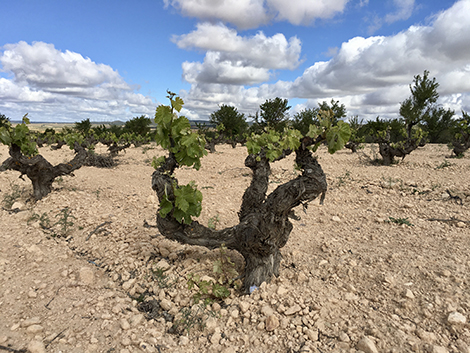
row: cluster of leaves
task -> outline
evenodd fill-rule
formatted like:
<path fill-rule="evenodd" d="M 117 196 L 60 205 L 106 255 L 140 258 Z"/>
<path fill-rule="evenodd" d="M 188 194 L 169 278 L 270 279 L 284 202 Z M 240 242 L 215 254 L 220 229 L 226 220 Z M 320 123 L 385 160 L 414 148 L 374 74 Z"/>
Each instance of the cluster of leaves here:
<path fill-rule="evenodd" d="M 38 154 L 36 143 L 31 139 L 31 133 L 27 125 L 30 122 L 27 116 L 29 114 L 25 114 L 22 119 L 22 123 L 12 127 L 11 123 L 8 120 L 0 129 L 0 142 L 8 146 L 16 145 L 20 148 L 22 153 L 26 156 L 32 157 Z"/>
<path fill-rule="evenodd" d="M 173 184 L 173 188 L 174 202 L 169 195 L 168 190 L 165 194 L 165 197 L 161 200 L 160 207 L 160 215 L 164 217 L 173 210 L 173 215 L 178 222 L 187 224 L 191 224 L 192 220 L 192 216 L 198 217 L 200 215 L 202 208 L 202 194 L 196 187 L 195 183 L 191 181 L 188 185 L 178 186 L 175 181 Z"/>
<path fill-rule="evenodd" d="M 178 164 L 193 167 L 198 171 L 201 165 L 200 159 L 208 153 L 205 150 L 205 141 L 204 137 L 195 132 L 191 131 L 191 126 L 187 118 L 183 116 L 178 116 L 177 113 L 181 111 L 184 103 L 180 97 L 175 97 L 174 93 L 169 92 L 170 106 L 161 105 L 157 107 L 155 115 L 155 122 L 157 125 L 155 137 L 156 141 L 161 147 L 170 151 L 175 157 Z"/>
<path fill-rule="evenodd" d="M 408 218 L 397 218 L 389 217 L 389 220 L 386 222 L 392 223 L 399 224 L 397 225 L 402 225 L 413 226 L 413 225 L 409 220 Z"/>
<path fill-rule="evenodd" d="M 204 137 L 193 131 L 187 118 L 183 116 L 178 116 L 177 112 L 180 112 L 184 103 L 180 97 L 175 97 L 174 93 L 168 91 L 168 97 L 170 101 L 170 106 L 161 105 L 156 109 L 155 118 L 155 122 L 157 126 L 155 137 L 157 143 L 163 148 L 168 150 L 179 166 L 184 165 L 199 170 L 201 164 L 200 159 L 208 153 L 205 150 L 205 141 Z M 199 217 L 202 207 L 202 194 L 196 187 L 194 181 L 182 186 L 174 182 L 172 185 L 172 190 L 165 190 L 165 195 L 160 203 L 160 215 L 165 218 L 168 213 L 173 212 L 173 216 L 181 223 L 190 224 L 193 216 Z M 152 164 L 156 170 L 161 167 L 169 157 L 163 157 L 155 158 Z"/>
<path fill-rule="evenodd" d="M 66 237 L 70 232 L 74 225 L 73 219 L 77 219 L 72 215 L 72 211 L 67 207 L 62 209 L 53 217 L 57 219 L 53 224 L 45 211 L 41 216 L 35 213 L 28 219 L 28 224 L 31 222 L 35 222 L 39 221 L 39 225 L 43 230 L 47 232 L 53 237 Z"/>

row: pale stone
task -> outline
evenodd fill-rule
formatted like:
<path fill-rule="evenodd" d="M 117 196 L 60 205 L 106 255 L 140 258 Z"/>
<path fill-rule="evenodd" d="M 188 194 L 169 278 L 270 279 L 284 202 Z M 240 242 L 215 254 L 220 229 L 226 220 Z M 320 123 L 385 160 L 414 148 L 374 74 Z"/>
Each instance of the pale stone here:
<path fill-rule="evenodd" d="M 27 348 L 30 353 L 45 353 L 46 351 L 45 346 L 42 342 L 35 340 L 33 340 L 28 344 Z"/>
<path fill-rule="evenodd" d="M 466 317 L 460 313 L 458 312 L 453 312 L 449 314 L 448 318 L 448 322 L 451 324 L 465 324 L 466 322 Z"/>
<path fill-rule="evenodd" d="M 239 310 L 237 309 L 235 309 L 230 312 L 230 316 L 234 319 L 237 319 L 239 316 Z"/>
<path fill-rule="evenodd" d="M 22 210 L 26 207 L 25 206 L 22 202 L 17 201 L 15 202 L 14 202 L 11 208 L 13 210 L 17 209 Z"/>
<path fill-rule="evenodd" d="M 414 294 L 410 289 L 406 289 L 404 293 L 403 294 L 404 297 L 409 299 L 413 299 L 415 298 Z"/>
<path fill-rule="evenodd" d="M 144 315 L 142 314 L 136 314 L 129 320 L 132 322 L 130 322 L 132 326 L 138 326 L 144 319 Z"/>
<path fill-rule="evenodd" d="M 301 305 L 296 304 L 295 305 L 287 309 L 284 314 L 287 316 L 293 315 L 297 313 L 302 310 L 300 306 Z"/>
<path fill-rule="evenodd" d="M 345 342 L 350 342 L 350 337 L 344 332 L 340 332 L 340 333 L 338 337 L 340 341 Z"/>
<path fill-rule="evenodd" d="M 92 269 L 88 267 L 82 267 L 79 271 L 79 273 L 80 281 L 87 285 L 92 285 L 94 282 L 94 273 Z"/>
<path fill-rule="evenodd" d="M 275 315 L 271 314 L 273 315 L 268 316 L 265 323 L 265 327 L 266 331 L 272 331 L 279 327 L 280 323 L 278 319 Z"/>
<path fill-rule="evenodd" d="M 173 306 L 173 304 L 170 300 L 166 299 L 164 299 L 160 301 L 160 305 L 164 311 L 170 311 Z"/>
<path fill-rule="evenodd" d="M 131 279 L 127 281 L 122 284 L 122 288 L 126 291 L 128 291 L 136 281 L 136 279 L 134 278 L 132 279 Z"/>
<path fill-rule="evenodd" d="M 373 341 L 367 337 L 363 337 L 358 343 L 356 347 L 357 349 L 362 351 L 365 353 L 378 353 L 378 351 Z"/>
<path fill-rule="evenodd" d="M 277 290 L 277 294 L 280 296 L 283 296 L 287 294 L 288 292 L 288 291 L 285 287 L 281 286 L 279 286 Z"/>
<path fill-rule="evenodd" d="M 189 338 L 186 336 L 181 336 L 179 341 L 179 345 L 182 346 L 186 346 L 189 342 Z"/>
<path fill-rule="evenodd" d="M 31 246 L 27 248 L 27 251 L 31 253 L 41 254 L 43 253 L 41 249 L 36 245 L 31 245 Z"/>
<path fill-rule="evenodd" d="M 274 312 L 272 308 L 268 305 L 264 305 L 261 309 L 261 313 L 267 317 L 268 317 L 274 314 Z"/>
<path fill-rule="evenodd" d="M 213 334 L 210 339 L 210 342 L 215 345 L 220 343 L 221 338 L 221 334 L 218 332 L 217 332 Z"/>
<path fill-rule="evenodd" d="M 205 325 L 205 327 L 208 333 L 213 333 L 215 332 L 218 325 L 217 319 L 213 317 L 209 317 L 206 322 Z"/>
<path fill-rule="evenodd" d="M 165 259 L 161 259 L 155 266 L 157 268 L 164 270 L 164 271 L 169 269 L 170 267 L 170 266 L 166 260 Z"/>
<path fill-rule="evenodd" d="M 30 290 L 28 293 L 28 297 L 31 298 L 36 298 L 37 296 L 37 292 L 33 290 Z"/>
<path fill-rule="evenodd" d="M 124 318 L 120 320 L 120 325 L 123 330 L 127 330 L 130 329 L 130 325 L 128 321 Z"/>
<path fill-rule="evenodd" d="M 332 221 L 337 222 L 341 222 L 341 219 L 337 216 L 333 216 L 332 219 Z"/>
<path fill-rule="evenodd" d="M 37 333 L 43 331 L 43 327 L 40 325 L 32 325 L 27 328 L 27 332 L 32 333 Z"/>
<path fill-rule="evenodd" d="M 26 320 L 22 322 L 21 326 L 24 327 L 28 327 L 32 325 L 37 325 L 41 323 L 41 321 L 39 317 L 31 317 L 33 318 L 26 319 Z"/>
<path fill-rule="evenodd" d="M 307 329 L 306 328 L 305 333 L 309 339 L 309 340 L 313 342 L 318 341 L 319 337 L 318 332 L 317 330 Z"/>
<path fill-rule="evenodd" d="M 432 348 L 432 353 L 448 353 L 448 351 L 445 347 L 434 345 Z"/>

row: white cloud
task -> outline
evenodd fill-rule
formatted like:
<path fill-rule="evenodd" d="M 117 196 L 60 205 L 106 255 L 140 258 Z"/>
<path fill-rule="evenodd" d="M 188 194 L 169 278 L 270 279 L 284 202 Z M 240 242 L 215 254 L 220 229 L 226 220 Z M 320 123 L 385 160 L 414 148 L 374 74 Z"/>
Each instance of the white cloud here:
<path fill-rule="evenodd" d="M 287 40 L 284 35 L 279 33 L 269 37 L 260 32 L 253 36 L 247 37 L 239 36 L 235 30 L 229 28 L 222 24 L 214 25 L 208 23 L 198 24 L 196 30 L 188 34 L 173 37 L 173 41 L 182 49 L 195 49 L 207 51 L 203 62 L 184 62 L 182 66 L 183 70 L 183 78 L 190 83 L 242 84 L 251 85 L 269 81 L 273 74 L 271 70 L 282 69 L 292 70 L 300 66 L 301 42 L 296 36 Z"/>
<path fill-rule="evenodd" d="M 386 117 L 397 117 L 400 102 L 410 95 L 409 87 L 415 75 L 422 74 L 424 70 L 430 70 L 431 77 L 435 77 L 440 84 L 438 90 L 443 104 L 457 110 L 470 108 L 470 0 L 462 0 L 457 2 L 450 8 L 436 15 L 430 25 L 412 26 L 404 31 L 392 36 L 355 37 L 342 44 L 336 55 L 328 61 L 317 62 L 306 69 L 300 77 L 290 82 L 284 81 L 247 88 L 220 84 L 214 85 L 197 83 L 186 93 L 190 107 L 198 107 L 199 102 L 210 103 L 211 109 L 221 103 L 232 103 L 240 110 L 255 112 L 264 100 L 278 96 L 286 98 L 303 98 L 315 103 L 333 98 L 345 103 L 351 115 L 358 114 L 365 118 L 372 119 L 379 115 Z"/>
<path fill-rule="evenodd" d="M 249 66 L 272 69 L 295 69 L 300 65 L 301 41 L 296 37 L 291 37 L 288 41 L 283 34 L 279 33 L 267 38 L 263 32 L 259 32 L 255 35 L 250 37 L 245 37 L 239 36 L 235 30 L 229 28 L 222 24 L 215 25 L 208 23 L 197 24 L 197 29 L 189 34 L 173 37 L 173 41 L 181 48 L 186 49 L 198 49 L 211 52 L 216 52 L 220 53 L 220 60 L 225 61 L 238 62 L 243 61 Z"/>
<path fill-rule="evenodd" d="M 116 119 L 130 118 L 129 114 L 133 112 L 142 112 L 151 113 L 155 106 L 151 99 L 135 92 L 133 87 L 126 83 L 119 73 L 107 65 L 95 63 L 79 54 L 69 51 L 62 52 L 56 49 L 53 45 L 42 42 L 35 42 L 31 45 L 25 42 L 20 42 L 15 44 L 8 44 L 3 47 L 3 52 L 0 57 L 3 72 L 7 73 L 11 77 L 5 78 L 0 78 L 0 109 L 6 108 L 17 117 L 24 114 L 24 108 L 38 113 L 37 119 L 46 120 L 61 118 L 83 119 L 91 117 L 92 120 L 105 119 L 110 115 L 114 115 Z M 64 115 L 58 117 L 57 112 Z"/>
<path fill-rule="evenodd" d="M 387 14 L 385 17 L 385 21 L 390 24 L 391 23 L 402 20 L 406 20 L 411 16 L 414 9 L 414 0 L 393 0 L 394 3 L 397 8 L 396 12 Z"/>
<path fill-rule="evenodd" d="M 256 28 L 261 25 L 265 25 L 273 20 L 280 21 L 287 21 L 295 25 L 304 24 L 309 24 L 319 18 L 330 18 L 344 10 L 348 0 L 291 0 L 289 1 L 281 0 L 172 0 L 164 0 L 165 6 L 172 6 L 181 12 L 184 16 L 195 17 L 202 20 L 221 21 L 232 24 L 241 29 Z"/>
<path fill-rule="evenodd" d="M 292 0 L 288 1 L 282 0 L 267 0 L 267 6 L 271 11 L 276 13 L 275 19 L 279 21 L 285 20 L 295 25 L 308 25 L 316 19 L 320 18 L 324 19 L 331 18 L 338 13 L 342 12 L 349 0 L 312 0 L 308 1 L 302 0 Z"/>

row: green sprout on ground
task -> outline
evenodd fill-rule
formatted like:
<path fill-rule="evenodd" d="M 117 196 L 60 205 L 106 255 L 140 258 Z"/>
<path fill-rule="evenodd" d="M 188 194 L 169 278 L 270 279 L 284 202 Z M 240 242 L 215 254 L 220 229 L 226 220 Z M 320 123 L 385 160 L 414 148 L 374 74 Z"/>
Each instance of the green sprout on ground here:
<path fill-rule="evenodd" d="M 407 219 L 409 218 L 397 218 L 389 217 L 388 223 L 394 223 L 400 225 L 415 226 Z"/>

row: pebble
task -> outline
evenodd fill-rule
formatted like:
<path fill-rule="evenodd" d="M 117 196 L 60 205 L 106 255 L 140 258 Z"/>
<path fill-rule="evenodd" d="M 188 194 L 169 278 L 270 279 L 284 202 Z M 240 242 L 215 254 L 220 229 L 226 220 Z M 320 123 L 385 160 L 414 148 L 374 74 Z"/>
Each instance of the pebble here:
<path fill-rule="evenodd" d="M 123 290 L 128 291 L 129 291 L 129 290 L 136 281 L 136 279 L 134 278 L 132 279 L 131 279 L 123 283 L 122 286 Z"/>
<path fill-rule="evenodd" d="M 237 309 L 235 309 L 230 312 L 230 316 L 234 319 L 237 319 L 239 316 L 239 310 Z"/>
<path fill-rule="evenodd" d="M 179 340 L 179 345 L 182 346 L 186 346 L 189 342 L 189 338 L 186 336 L 181 336 Z"/>
<path fill-rule="evenodd" d="M 373 341 L 367 337 L 363 337 L 357 344 L 356 348 L 359 350 L 363 351 L 365 353 L 378 353 L 378 351 Z"/>
<path fill-rule="evenodd" d="M 172 301 L 171 301 L 167 299 L 163 299 L 160 301 L 160 305 L 164 311 L 170 311 L 172 309 L 173 305 Z"/>
<path fill-rule="evenodd" d="M 309 340 L 313 342 L 318 341 L 319 338 L 318 331 L 310 329 L 306 329 L 305 332 L 305 333 L 309 339 Z"/>
<path fill-rule="evenodd" d="M 32 325 L 27 328 L 27 332 L 32 333 L 37 333 L 43 331 L 44 328 L 40 325 L 34 324 L 36 325 Z"/>
<path fill-rule="evenodd" d="M 333 222 L 341 222 L 341 219 L 337 216 L 333 216 L 332 219 Z"/>
<path fill-rule="evenodd" d="M 14 202 L 11 208 L 13 210 L 17 209 L 22 210 L 26 207 L 25 206 L 22 202 L 17 201 L 15 202 Z"/>
<path fill-rule="evenodd" d="M 413 299 L 415 298 L 414 294 L 410 289 L 406 289 L 403 295 L 404 297 L 409 299 Z"/>
<path fill-rule="evenodd" d="M 267 317 L 268 317 L 274 314 L 274 310 L 268 305 L 264 305 L 261 309 L 261 313 Z"/>
<path fill-rule="evenodd" d="M 297 304 L 294 305 L 286 310 L 284 314 L 287 316 L 293 315 L 297 313 L 303 309 Z"/>
<path fill-rule="evenodd" d="M 242 313 L 246 313 L 249 309 L 250 308 L 250 304 L 244 301 L 243 301 L 241 302 L 240 302 L 238 306 L 239 306 L 239 308 Z"/>
<path fill-rule="evenodd" d="M 124 318 L 120 320 L 120 325 L 121 327 L 124 331 L 130 329 L 130 325 L 128 321 Z"/>
<path fill-rule="evenodd" d="M 33 317 L 28 319 L 27 319 L 22 322 L 21 325 L 23 327 L 28 327 L 32 325 L 37 325 L 41 323 L 41 321 L 39 317 Z"/>
<path fill-rule="evenodd" d="M 28 297 L 31 298 L 36 298 L 37 296 L 37 292 L 33 290 L 30 290 L 28 293 Z"/>
<path fill-rule="evenodd" d="M 445 347 L 434 345 L 432 348 L 432 353 L 448 353 L 448 351 Z"/>
<path fill-rule="evenodd" d="M 30 353 L 46 353 L 45 346 L 42 342 L 36 340 L 32 340 L 28 345 L 27 348 Z"/>
<path fill-rule="evenodd" d="M 265 327 L 266 331 L 272 331 L 279 327 L 280 323 L 278 319 L 275 315 L 271 314 L 273 315 L 268 316 L 265 323 Z"/>
<path fill-rule="evenodd" d="M 279 286 L 277 290 L 277 295 L 281 296 L 285 296 L 288 292 L 288 291 L 285 287 L 281 286 Z"/>
<path fill-rule="evenodd" d="M 92 285 L 94 282 L 94 273 L 92 269 L 88 267 L 82 267 L 81 269 L 80 267 L 79 273 L 80 281 L 84 283 L 86 285 Z"/>
<path fill-rule="evenodd" d="M 457 324 L 465 324 L 466 322 L 466 317 L 460 313 L 458 312 L 451 312 L 448 317 L 448 321 L 449 323 L 454 325 Z"/>
<path fill-rule="evenodd" d="M 138 326 L 144 319 L 144 315 L 142 314 L 136 314 L 130 319 L 132 327 L 133 326 Z"/>
<path fill-rule="evenodd" d="M 157 268 L 164 270 L 164 271 L 169 269 L 170 267 L 170 266 L 166 260 L 165 259 L 161 259 L 155 266 Z"/>

